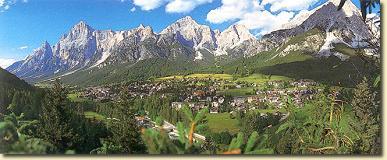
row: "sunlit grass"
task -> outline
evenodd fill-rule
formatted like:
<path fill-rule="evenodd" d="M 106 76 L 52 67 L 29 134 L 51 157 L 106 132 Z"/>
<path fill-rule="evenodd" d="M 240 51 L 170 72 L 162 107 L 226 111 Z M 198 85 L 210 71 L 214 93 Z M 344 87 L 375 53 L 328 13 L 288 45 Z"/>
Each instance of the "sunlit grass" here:
<path fill-rule="evenodd" d="M 284 76 L 282 76 L 272 75 L 272 76 L 261 74 L 252 74 L 252 75 L 245 77 L 238 78 L 236 81 L 241 82 L 258 83 L 263 83 L 269 81 L 287 80 L 291 80 L 292 79 Z"/>
<path fill-rule="evenodd" d="M 80 98 L 80 93 L 71 93 L 67 95 L 69 96 L 68 97 L 70 101 L 75 102 L 84 102 L 89 100 L 85 98 Z"/>
<path fill-rule="evenodd" d="M 244 88 L 236 88 L 232 89 L 222 90 L 216 93 L 224 95 L 239 96 L 253 95 L 254 93 L 254 88 L 252 87 L 248 87 Z"/>
<path fill-rule="evenodd" d="M 237 119 L 233 119 L 231 118 L 229 113 L 220 113 L 216 114 L 209 114 L 207 115 L 208 125 L 211 131 L 214 132 L 218 133 L 224 131 L 228 131 L 233 134 L 238 133 L 240 129 L 239 128 L 238 121 Z"/>
<path fill-rule="evenodd" d="M 190 74 L 192 75 L 182 76 L 181 75 L 171 76 L 158 78 L 155 80 L 171 80 L 175 79 L 176 80 L 180 80 L 184 78 L 201 79 L 209 79 L 207 78 L 214 79 L 219 79 L 228 80 L 232 80 L 232 75 L 226 74 Z"/>
<path fill-rule="evenodd" d="M 184 78 L 190 79 L 188 78 L 195 79 L 209 79 L 226 80 L 238 82 L 258 83 L 261 83 L 269 81 L 282 80 L 291 80 L 290 78 L 283 76 L 272 75 L 272 76 L 261 74 L 253 74 L 249 76 L 244 77 L 240 77 L 234 80 L 233 81 L 233 76 L 229 74 L 190 74 L 192 75 L 182 76 L 180 75 L 172 76 L 157 78 L 156 80 L 162 81 L 165 80 L 180 80 Z"/>
<path fill-rule="evenodd" d="M 94 119 L 102 121 L 106 119 L 104 116 L 99 114 L 95 112 L 84 112 L 85 118 L 92 119 Z"/>

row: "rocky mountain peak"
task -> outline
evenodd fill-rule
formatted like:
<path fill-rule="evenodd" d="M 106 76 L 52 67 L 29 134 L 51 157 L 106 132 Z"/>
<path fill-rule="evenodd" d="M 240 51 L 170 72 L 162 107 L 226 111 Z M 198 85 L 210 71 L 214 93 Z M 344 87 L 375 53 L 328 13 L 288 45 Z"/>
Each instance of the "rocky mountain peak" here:
<path fill-rule="evenodd" d="M 184 17 L 176 21 L 176 23 L 185 24 L 189 24 L 198 25 L 198 24 L 192 17 L 188 16 Z"/>
<path fill-rule="evenodd" d="M 48 41 L 44 41 L 41 47 L 42 48 L 51 48 L 50 43 L 49 45 Z"/>
<path fill-rule="evenodd" d="M 81 20 L 74 26 L 86 26 L 87 25 L 85 21 Z"/>
<path fill-rule="evenodd" d="M 341 11 L 337 11 L 337 8 L 340 3 L 341 0 L 329 0 L 320 6 L 315 8 L 315 9 L 308 11 L 302 11 L 300 12 L 296 15 L 294 17 L 289 23 L 284 24 L 279 28 L 276 30 L 286 29 L 290 29 L 296 27 L 300 25 L 311 16 L 311 15 L 320 10 L 327 10 L 328 12 L 324 14 L 335 14 Z M 350 17 L 354 14 L 360 15 L 360 12 L 358 8 L 349 0 L 348 2 L 347 0 L 342 9 L 342 12 L 344 12 L 344 14 L 346 17 Z"/>
<path fill-rule="evenodd" d="M 239 39 L 243 40 L 254 39 L 255 37 L 250 33 L 248 28 L 244 25 L 240 24 L 237 24 L 233 25 L 229 28 L 231 29 L 232 27 L 232 29 L 235 33 L 239 35 Z"/>
<path fill-rule="evenodd" d="M 90 30 L 95 30 L 87 24 L 86 23 L 85 21 L 80 21 L 80 22 L 73 26 L 71 30 L 75 31 L 79 30 L 77 31 Z"/>
<path fill-rule="evenodd" d="M 141 24 L 136 28 L 139 29 L 144 29 L 145 28 L 143 24 Z"/>
<path fill-rule="evenodd" d="M 254 39 L 256 38 L 251 34 L 246 26 L 239 24 L 234 24 L 219 34 L 219 36 L 217 37 L 219 45 L 222 48 L 232 48 L 237 45 L 247 40 Z"/>
<path fill-rule="evenodd" d="M 182 44 L 190 47 L 197 48 L 202 48 L 213 49 L 216 45 L 214 34 L 214 33 L 209 26 L 199 24 L 189 16 L 187 16 L 178 20 L 163 30 L 160 34 L 164 36 L 170 36 L 172 35 L 176 39 Z"/>
<path fill-rule="evenodd" d="M 194 20 L 189 16 L 187 16 L 178 20 L 174 23 L 169 26 L 163 30 L 160 34 L 175 34 L 177 32 L 183 32 L 181 31 L 188 32 L 194 32 L 195 28 L 197 28 L 201 26 Z"/>
<path fill-rule="evenodd" d="M 37 53 L 38 55 L 45 54 L 48 50 L 50 53 L 52 49 L 50 45 L 47 41 L 44 41 L 39 48 L 35 49 L 34 52 L 35 56 Z"/>
<path fill-rule="evenodd" d="M 33 56 L 30 56 L 26 59 L 30 59 L 34 56 L 37 57 L 41 58 L 48 57 L 52 56 L 52 49 L 50 45 L 47 41 L 44 41 L 39 48 L 35 49 L 33 55 Z"/>
<path fill-rule="evenodd" d="M 140 26 L 136 28 L 135 33 L 138 37 L 142 41 L 150 37 L 155 35 L 152 28 L 149 26 L 144 26 L 141 24 Z"/>
<path fill-rule="evenodd" d="M 66 37 L 71 39 L 78 38 L 84 36 L 88 37 L 89 36 L 94 32 L 94 29 L 88 25 L 83 21 L 80 21 L 80 22 L 73 26 L 68 35 L 69 36 L 65 36 L 62 38 L 66 38 Z"/>
<path fill-rule="evenodd" d="M 154 32 L 153 31 L 152 27 L 148 26 L 143 26 L 145 25 L 141 24 L 136 28 L 136 30 L 141 31 L 146 31 L 146 32 L 150 31 Z"/>
<path fill-rule="evenodd" d="M 355 13 L 356 15 L 356 13 L 360 14 L 360 13 L 359 9 L 355 6 L 351 0 L 347 0 L 344 5 L 342 9 L 343 11 L 347 16 L 347 17 L 351 16 Z M 330 0 L 325 4 L 332 3 L 337 7 L 340 3 L 341 0 Z"/>

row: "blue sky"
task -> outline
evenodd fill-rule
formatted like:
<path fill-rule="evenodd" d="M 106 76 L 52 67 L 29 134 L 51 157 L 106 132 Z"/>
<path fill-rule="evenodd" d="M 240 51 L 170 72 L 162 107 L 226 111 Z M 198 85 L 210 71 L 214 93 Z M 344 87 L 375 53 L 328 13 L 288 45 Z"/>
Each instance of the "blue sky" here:
<path fill-rule="evenodd" d="M 23 59 L 46 40 L 52 45 L 56 43 L 62 35 L 68 32 L 73 25 L 83 20 L 95 29 L 102 30 L 112 29 L 113 30 L 126 30 L 136 27 L 140 24 L 149 25 L 157 32 L 161 30 L 178 19 L 188 15 L 192 17 L 199 23 L 209 25 L 213 29 L 218 29 L 223 30 L 233 23 L 242 23 L 247 25 L 254 34 L 260 34 L 268 32 L 275 27 L 290 20 L 295 15 L 301 11 L 310 10 L 318 6 L 328 0 L 216 0 L 0 0 L 0 66 L 4 67 L 17 60 Z M 357 0 L 352 1 L 358 6 Z"/>

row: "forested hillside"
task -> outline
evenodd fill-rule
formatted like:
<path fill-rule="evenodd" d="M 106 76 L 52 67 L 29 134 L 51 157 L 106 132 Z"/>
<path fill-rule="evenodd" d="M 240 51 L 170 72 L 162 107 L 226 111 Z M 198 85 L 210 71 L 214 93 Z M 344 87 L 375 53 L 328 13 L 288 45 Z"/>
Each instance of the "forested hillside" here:
<path fill-rule="evenodd" d="M 18 101 L 23 103 L 19 105 L 24 105 L 29 102 L 22 102 L 23 97 L 28 96 L 29 96 L 34 92 L 36 92 L 35 88 L 34 88 L 24 81 L 20 79 L 14 75 L 5 70 L 1 68 L 0 69 L 0 91 L 1 89 L 0 96 L 0 113 L 5 113 L 6 109 L 12 101 Z M 16 109 L 15 106 L 11 106 L 11 108 L 18 110 L 16 106 Z"/>

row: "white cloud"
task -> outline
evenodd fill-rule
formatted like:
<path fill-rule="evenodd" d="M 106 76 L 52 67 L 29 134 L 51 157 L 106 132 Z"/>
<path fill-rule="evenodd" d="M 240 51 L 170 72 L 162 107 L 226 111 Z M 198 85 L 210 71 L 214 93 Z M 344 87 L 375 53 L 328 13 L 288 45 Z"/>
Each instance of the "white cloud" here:
<path fill-rule="evenodd" d="M 161 6 L 167 2 L 169 0 L 133 0 L 133 4 L 140 7 L 143 10 L 147 11 L 155 9 Z"/>
<path fill-rule="evenodd" d="M 186 13 L 191 11 L 198 6 L 204 4 L 208 3 L 212 3 L 214 1 L 212 0 L 171 0 L 166 6 L 166 12 L 171 13 Z"/>
<path fill-rule="evenodd" d="M 207 15 L 207 21 L 211 22 L 212 23 L 222 23 L 227 21 L 231 21 L 240 18 L 249 11 L 251 6 L 252 2 L 251 0 L 222 0 L 222 6 L 220 7 L 210 11 Z"/>
<path fill-rule="evenodd" d="M 264 10 L 265 11 L 257 11 L 245 14 L 238 23 L 241 24 L 245 25 L 247 28 L 259 30 L 259 35 L 267 34 L 268 33 L 280 27 L 284 24 L 289 22 L 293 17 L 295 12 L 291 12 L 283 11 L 276 15 L 273 14 L 268 11 Z"/>
<path fill-rule="evenodd" d="M 268 33 L 274 30 L 278 29 L 284 24 L 289 22 L 293 18 L 295 13 L 299 11 L 308 9 L 312 5 L 318 2 L 320 0 L 222 0 L 222 5 L 217 8 L 210 11 L 207 15 L 207 21 L 217 24 L 236 21 L 236 23 L 243 24 L 248 28 L 252 30 L 260 35 Z"/>
<path fill-rule="evenodd" d="M 197 6 L 208 3 L 211 3 L 215 0 L 133 0 L 133 4 L 141 8 L 141 10 L 149 11 L 160 7 L 164 5 L 166 5 L 165 7 L 165 11 L 168 13 L 187 13 L 191 11 L 197 7 Z"/>
<path fill-rule="evenodd" d="M 296 11 L 308 9 L 310 6 L 318 2 L 320 0 L 262 0 L 262 3 L 260 4 L 265 5 L 269 4 L 271 5 L 270 10 L 273 12 L 281 11 L 283 10 L 292 11 Z"/>
<path fill-rule="evenodd" d="M 22 46 L 17 49 L 21 50 L 24 50 L 28 48 L 28 46 Z"/>
<path fill-rule="evenodd" d="M 15 5 L 15 4 L 20 2 L 25 3 L 29 2 L 27 1 L 29 0 L 0 0 L 0 12 L 4 12 L 11 8 L 11 6 Z"/>
<path fill-rule="evenodd" d="M 135 6 L 134 8 L 133 6 L 130 10 L 131 12 L 135 12 L 136 10 Z"/>
<path fill-rule="evenodd" d="M 17 61 L 14 59 L 6 59 L 0 58 L 0 67 L 4 68 L 4 69 L 11 65 L 15 62 Z"/>

